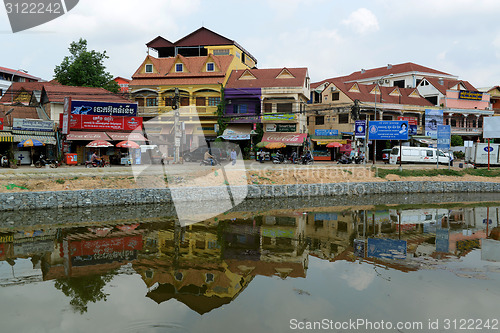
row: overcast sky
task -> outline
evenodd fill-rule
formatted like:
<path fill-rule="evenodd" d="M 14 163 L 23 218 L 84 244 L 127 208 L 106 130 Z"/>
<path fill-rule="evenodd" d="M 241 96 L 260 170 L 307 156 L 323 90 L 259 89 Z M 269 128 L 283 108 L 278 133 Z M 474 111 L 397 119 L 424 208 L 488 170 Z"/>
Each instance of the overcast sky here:
<path fill-rule="evenodd" d="M 63 16 L 35 28 L 12 34 L 5 8 L 0 9 L 1 66 L 16 69 L 25 69 L 31 74 L 47 80 L 52 79 L 55 66 L 68 54 L 68 44 L 81 38 L 88 40 L 89 50 L 106 51 L 109 58 L 105 64 L 112 75 L 130 78 L 146 56 L 147 49 L 145 44 L 159 35 L 173 42 L 203 26 L 239 43 L 257 59 L 259 68 L 292 67 L 308 67 L 312 82 L 348 74 L 360 70 L 407 62 L 412 62 L 456 75 L 479 88 L 500 84 L 500 0 L 421 0 L 417 1 L 385 0 L 344 1 L 338 0 L 262 0 L 250 1 L 228 0 L 150 0 L 134 1 L 112 0 L 81 0 L 76 7 Z"/>

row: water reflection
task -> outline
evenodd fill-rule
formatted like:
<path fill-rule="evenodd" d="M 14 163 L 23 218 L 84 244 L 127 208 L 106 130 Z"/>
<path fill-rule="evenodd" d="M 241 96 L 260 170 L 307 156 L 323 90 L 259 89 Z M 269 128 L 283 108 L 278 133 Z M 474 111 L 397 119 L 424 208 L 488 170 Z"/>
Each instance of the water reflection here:
<path fill-rule="evenodd" d="M 53 286 L 69 299 L 69 304 L 75 313 L 86 314 L 90 303 L 106 302 L 110 291 L 106 288 L 116 276 L 133 275 L 140 277 L 144 286 L 144 295 L 148 301 L 161 304 L 175 299 L 197 313 L 203 315 L 232 302 L 250 286 L 256 277 L 271 277 L 283 280 L 307 278 L 310 257 L 327 262 L 356 262 L 373 267 L 377 275 L 391 281 L 376 269 L 394 270 L 406 273 L 445 267 L 460 277 L 485 279 L 488 273 L 499 273 L 498 266 L 488 266 L 485 270 L 479 262 L 463 263 L 461 267 L 450 268 L 449 263 L 459 262 L 475 250 L 479 250 L 481 261 L 500 262 L 500 206 L 480 207 L 450 205 L 433 208 L 417 208 L 393 207 L 389 209 L 363 208 L 314 208 L 294 210 L 273 210 L 256 214 L 252 212 L 231 212 L 204 222 L 184 227 L 174 220 L 120 221 L 84 225 L 38 226 L 0 233 L 0 286 L 18 288 L 42 281 L 54 281 Z M 348 276 L 343 271 L 339 277 L 349 279 L 361 291 L 359 276 Z M 307 290 L 293 288 L 298 295 L 309 295 Z"/>

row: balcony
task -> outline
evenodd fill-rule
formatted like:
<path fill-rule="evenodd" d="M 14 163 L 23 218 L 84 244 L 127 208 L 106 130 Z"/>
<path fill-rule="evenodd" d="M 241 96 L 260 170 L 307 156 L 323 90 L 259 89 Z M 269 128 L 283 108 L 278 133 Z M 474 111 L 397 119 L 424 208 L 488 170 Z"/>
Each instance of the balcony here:
<path fill-rule="evenodd" d="M 217 116 L 217 107 L 213 106 L 206 107 L 194 106 L 180 106 L 179 111 L 180 115 L 196 115 L 196 114 L 204 116 Z M 138 116 L 145 117 L 155 117 L 161 114 L 170 112 L 173 110 L 171 107 L 159 106 L 154 106 L 150 107 L 138 106 Z"/>
<path fill-rule="evenodd" d="M 451 127 L 451 134 L 454 135 L 481 135 L 483 131 L 483 129 L 482 128 L 468 127 Z"/>

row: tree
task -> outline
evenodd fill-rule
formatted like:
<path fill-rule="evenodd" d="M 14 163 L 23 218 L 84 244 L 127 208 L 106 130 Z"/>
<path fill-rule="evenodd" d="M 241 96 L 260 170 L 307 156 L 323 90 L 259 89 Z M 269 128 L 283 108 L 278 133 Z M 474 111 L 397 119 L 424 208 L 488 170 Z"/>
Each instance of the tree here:
<path fill-rule="evenodd" d="M 462 146 L 464 145 L 463 138 L 460 136 L 456 135 L 452 135 L 451 138 L 451 146 Z"/>
<path fill-rule="evenodd" d="M 69 48 L 70 56 L 65 57 L 60 65 L 55 67 L 54 72 L 54 77 L 61 85 L 68 85 L 90 87 L 101 87 L 115 93 L 119 92 L 119 85 L 114 81 L 112 76 L 106 69 L 103 63 L 105 59 L 109 59 L 105 51 L 101 53 L 93 50 L 87 51 L 87 40 L 80 38 L 79 42 L 72 42 Z"/>

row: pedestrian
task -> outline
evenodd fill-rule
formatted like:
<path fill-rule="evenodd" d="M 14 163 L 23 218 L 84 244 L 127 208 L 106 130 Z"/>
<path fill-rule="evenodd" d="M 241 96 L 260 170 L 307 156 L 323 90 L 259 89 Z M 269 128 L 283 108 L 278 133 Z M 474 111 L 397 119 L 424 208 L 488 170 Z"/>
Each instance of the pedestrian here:
<path fill-rule="evenodd" d="M 235 150 L 233 148 L 230 153 L 230 158 L 232 162 L 232 165 L 235 165 L 236 164 L 237 154 Z"/>
<path fill-rule="evenodd" d="M 449 159 L 450 165 L 452 168 L 453 164 L 454 156 L 453 157 L 453 152 L 449 152 Z"/>

